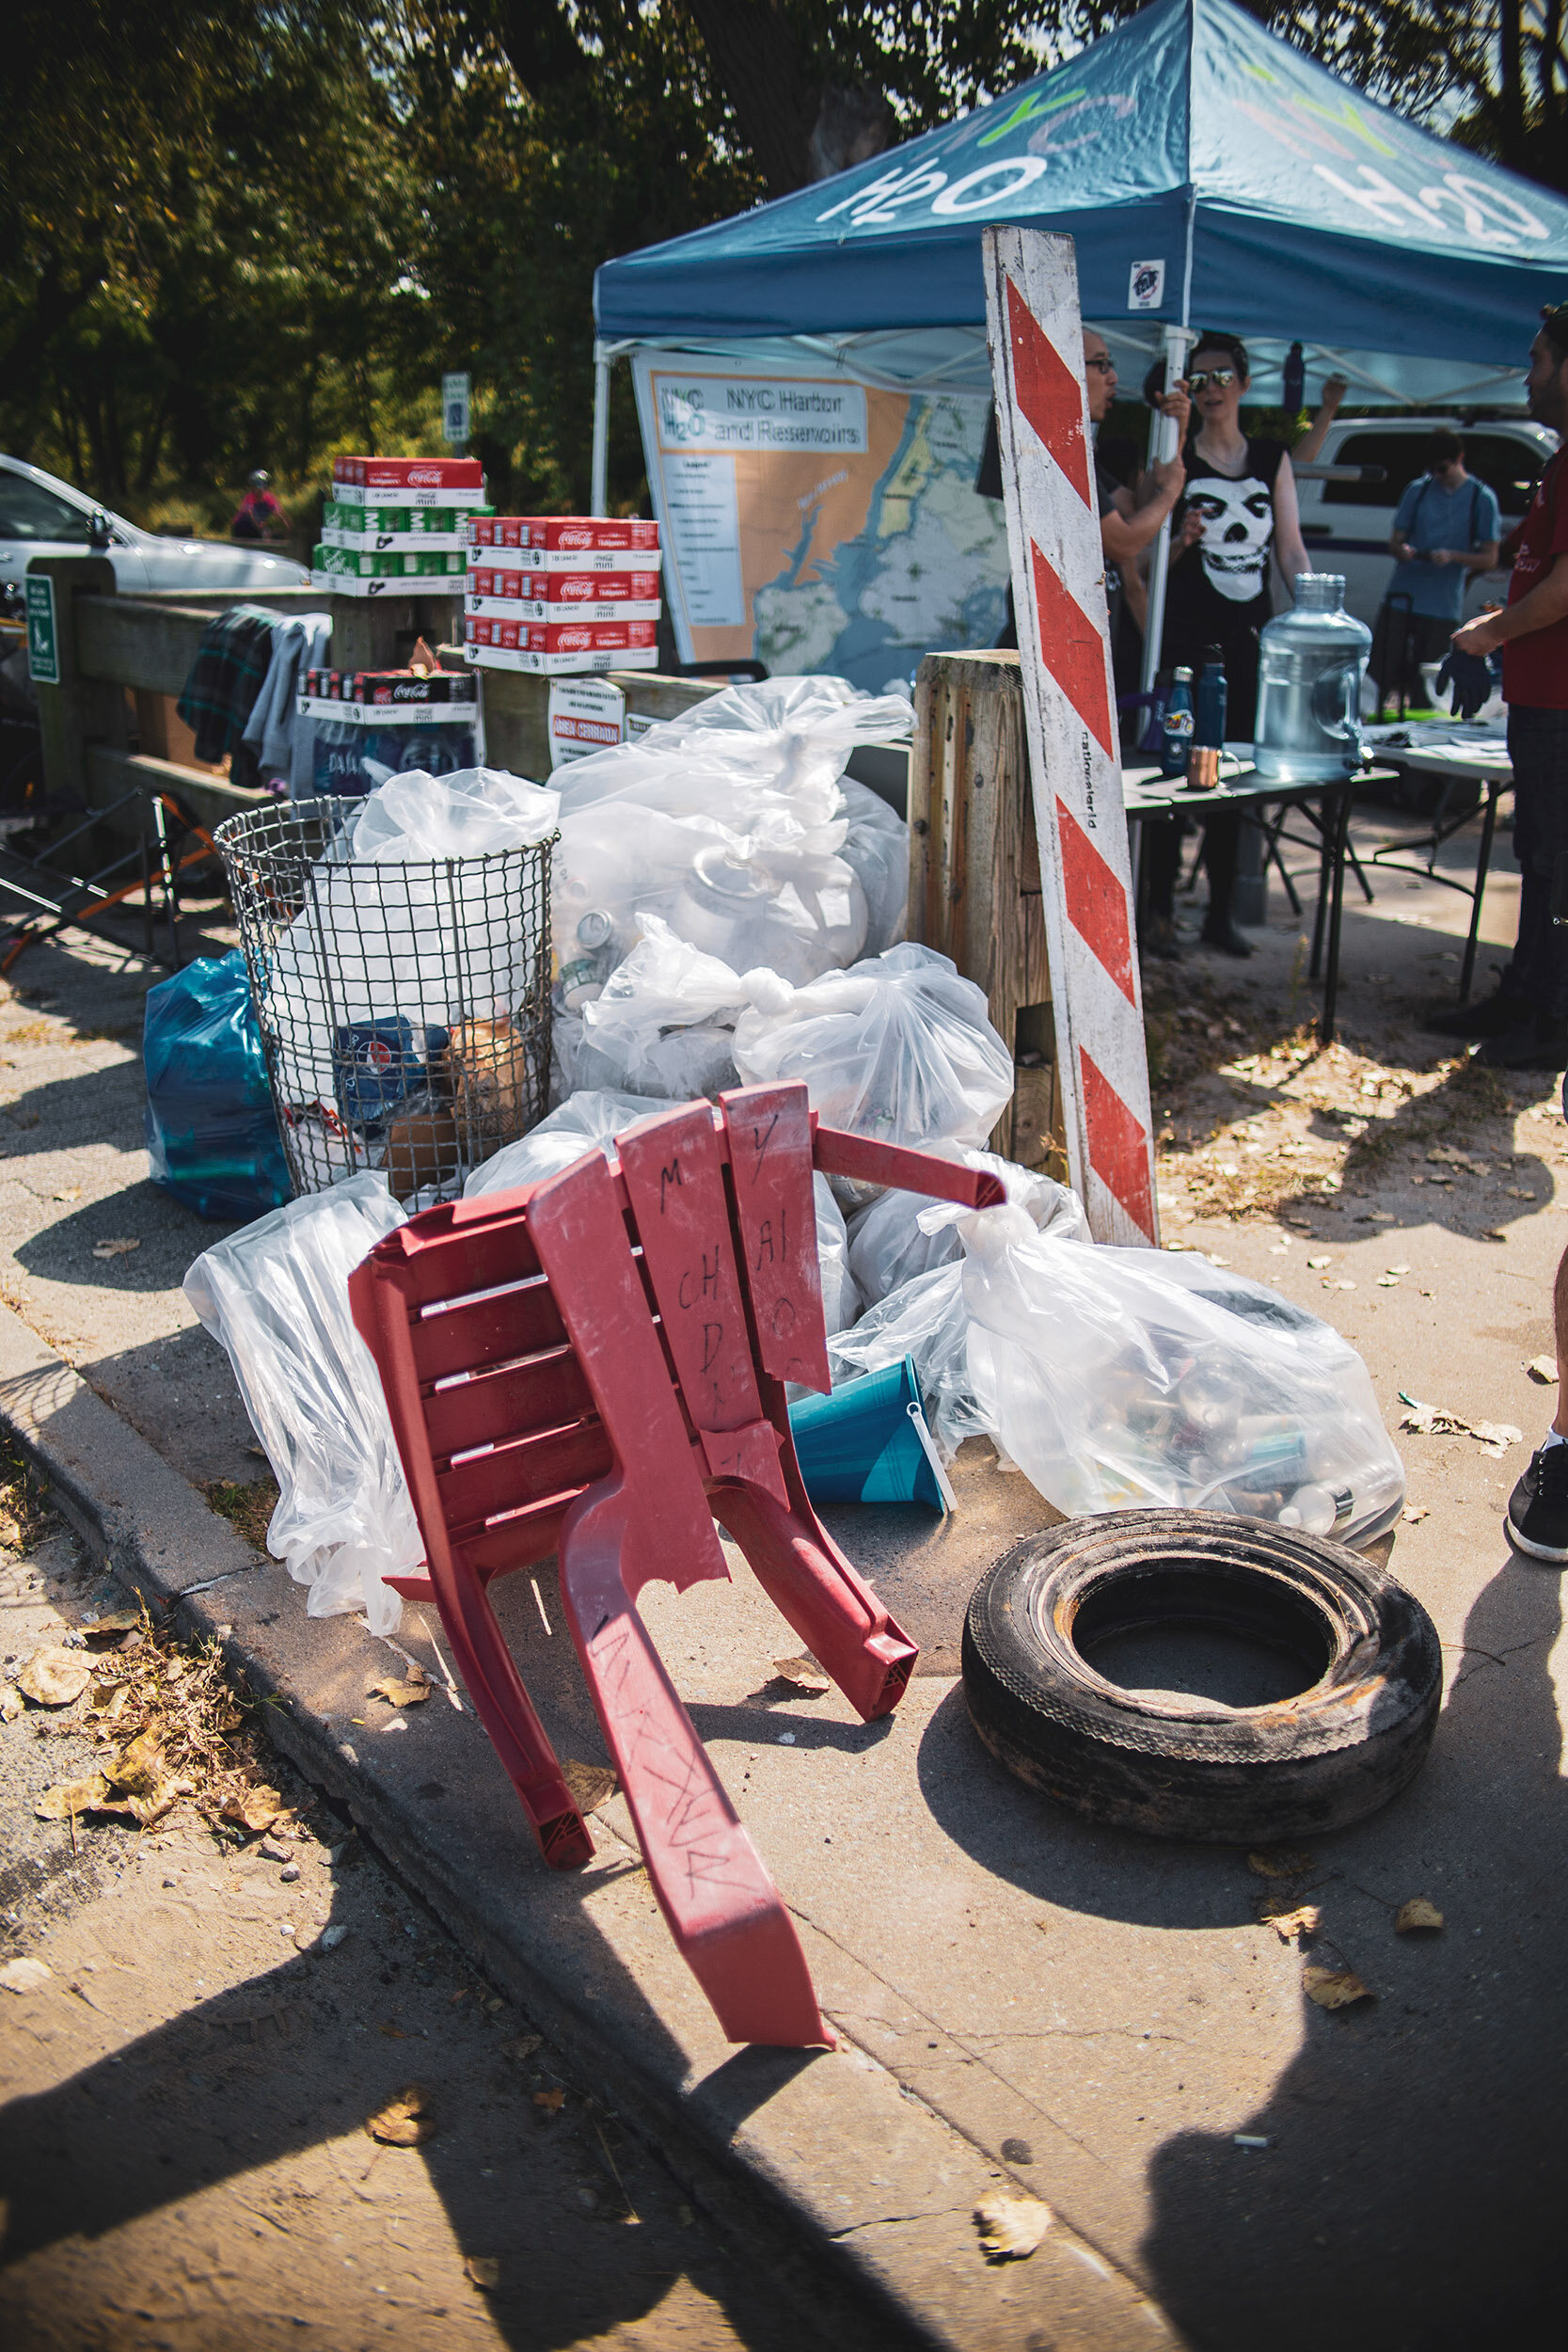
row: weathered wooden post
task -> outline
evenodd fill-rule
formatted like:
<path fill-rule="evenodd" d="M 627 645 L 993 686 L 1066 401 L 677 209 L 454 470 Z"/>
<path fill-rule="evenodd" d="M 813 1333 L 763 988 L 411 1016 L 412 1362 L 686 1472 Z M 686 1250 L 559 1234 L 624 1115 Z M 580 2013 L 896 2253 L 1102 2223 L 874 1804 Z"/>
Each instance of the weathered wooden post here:
<path fill-rule="evenodd" d="M 983 230 L 989 341 L 994 383 L 1057 1050 L 1070 1172 L 1097 1241 L 1158 1244 L 1152 1127 L 1101 538 L 1089 432 L 1074 250 L 1071 238 L 995 225 Z"/>
<path fill-rule="evenodd" d="M 1019 654 L 1009 650 L 973 654 L 934 654 L 922 660 L 916 682 L 914 740 L 910 770 L 911 881 L 909 935 L 945 953 L 987 993 L 990 1019 L 1015 1057 L 1016 1092 L 990 1138 L 994 1151 L 1064 1179 L 1068 1166 L 1041 898 L 1039 858 L 1030 787 Z"/>
<path fill-rule="evenodd" d="M 51 796 L 63 795 L 86 804 L 89 800 L 87 749 L 99 742 L 123 752 L 129 734 L 124 689 L 83 673 L 75 603 L 77 596 L 114 596 L 118 583 L 111 560 L 99 554 L 65 557 L 34 557 L 27 577 L 47 580 L 52 585 L 57 683 L 37 685 L 45 782 Z"/>

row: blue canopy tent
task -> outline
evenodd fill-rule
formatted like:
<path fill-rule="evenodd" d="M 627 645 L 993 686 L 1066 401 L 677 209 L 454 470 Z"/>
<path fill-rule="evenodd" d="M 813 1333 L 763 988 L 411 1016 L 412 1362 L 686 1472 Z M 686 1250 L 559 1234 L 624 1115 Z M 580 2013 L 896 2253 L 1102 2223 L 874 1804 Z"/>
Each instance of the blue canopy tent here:
<path fill-rule="evenodd" d="M 1075 238 L 1083 312 L 1118 347 L 1181 358 L 1195 323 L 1237 330 L 1255 350 L 1254 400 L 1278 399 L 1278 365 L 1291 340 L 1349 376 L 1356 402 L 1513 402 L 1541 304 L 1568 294 L 1568 202 L 1383 108 L 1266 30 L 1230 0 L 1152 0 L 1152 5 L 1054 72 L 864 165 L 728 221 L 604 264 L 595 278 L 594 508 L 604 504 L 609 361 L 633 347 L 810 358 L 872 385 L 982 389 L 988 383 L 979 232 L 995 219 L 1068 232 Z"/>

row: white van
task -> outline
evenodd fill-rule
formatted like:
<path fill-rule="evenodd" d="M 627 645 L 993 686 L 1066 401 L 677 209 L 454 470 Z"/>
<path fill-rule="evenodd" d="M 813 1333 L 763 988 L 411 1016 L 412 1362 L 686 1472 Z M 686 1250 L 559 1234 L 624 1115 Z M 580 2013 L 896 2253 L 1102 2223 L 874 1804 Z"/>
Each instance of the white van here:
<path fill-rule="evenodd" d="M 1426 470 L 1425 451 L 1430 433 L 1440 426 L 1458 432 L 1465 444 L 1465 471 L 1487 485 L 1498 498 L 1503 538 L 1526 513 L 1537 481 L 1558 442 L 1556 433 L 1522 419 L 1491 419 L 1469 426 L 1449 416 L 1337 419 L 1316 461 L 1318 467 L 1378 468 L 1384 477 L 1373 484 L 1306 478 L 1297 481 L 1303 539 L 1314 569 L 1345 575 L 1347 608 L 1371 628 L 1394 568 L 1388 547 L 1397 505 L 1406 487 Z M 1467 614 L 1506 596 L 1508 573 L 1501 570 L 1469 576 L 1464 607 Z"/>

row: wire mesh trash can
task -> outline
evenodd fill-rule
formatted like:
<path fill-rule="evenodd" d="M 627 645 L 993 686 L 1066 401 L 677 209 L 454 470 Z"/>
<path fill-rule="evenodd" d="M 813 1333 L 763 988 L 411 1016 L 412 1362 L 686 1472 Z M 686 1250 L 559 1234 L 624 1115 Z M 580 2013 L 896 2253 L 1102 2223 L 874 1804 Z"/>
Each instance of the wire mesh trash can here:
<path fill-rule="evenodd" d="M 385 1168 L 395 1198 L 420 1204 L 457 1193 L 467 1171 L 538 1122 L 546 1105 L 550 1058 L 549 929 L 550 842 L 463 858 L 402 863 L 352 860 L 348 837 L 363 803 L 328 801 L 243 812 L 216 830 L 245 955 L 276 1113 L 295 1196 L 323 1189 L 365 1168 Z"/>

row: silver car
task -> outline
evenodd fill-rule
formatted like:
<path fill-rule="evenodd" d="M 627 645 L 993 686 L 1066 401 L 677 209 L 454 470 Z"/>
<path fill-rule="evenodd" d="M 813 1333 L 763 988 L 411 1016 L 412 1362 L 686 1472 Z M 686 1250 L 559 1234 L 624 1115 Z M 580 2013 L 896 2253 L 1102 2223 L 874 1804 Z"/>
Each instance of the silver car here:
<path fill-rule="evenodd" d="M 119 591 L 129 594 L 147 590 L 236 591 L 309 586 L 310 575 L 302 565 L 281 555 L 228 544 L 158 536 L 104 509 L 88 496 L 38 468 L 0 454 L 0 582 L 21 582 L 33 557 L 84 553 L 97 544 L 114 565 Z M 107 525 L 107 542 L 94 539 L 93 517 L 97 513 Z"/>

